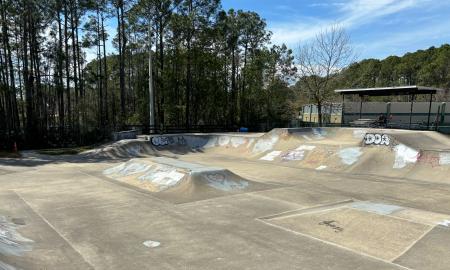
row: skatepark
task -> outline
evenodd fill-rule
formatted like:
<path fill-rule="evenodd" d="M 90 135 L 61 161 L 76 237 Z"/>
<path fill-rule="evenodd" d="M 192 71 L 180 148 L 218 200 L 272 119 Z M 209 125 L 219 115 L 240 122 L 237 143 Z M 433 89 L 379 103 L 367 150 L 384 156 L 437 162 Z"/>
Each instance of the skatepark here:
<path fill-rule="evenodd" d="M 149 135 L 107 144 L 77 155 L 50 156 L 24 150 L 21 158 L 0 159 L 0 270 L 26 269 L 450 269 L 450 137 L 436 132 L 362 128 L 330 128 L 275 129 L 267 133 L 226 133 Z"/>

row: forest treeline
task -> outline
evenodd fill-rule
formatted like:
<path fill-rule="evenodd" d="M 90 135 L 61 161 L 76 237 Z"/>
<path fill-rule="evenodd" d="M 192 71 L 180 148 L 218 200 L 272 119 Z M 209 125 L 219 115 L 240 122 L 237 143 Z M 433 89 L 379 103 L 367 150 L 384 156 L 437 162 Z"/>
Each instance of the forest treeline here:
<path fill-rule="evenodd" d="M 292 51 L 285 46 L 270 45 L 270 34 L 263 19 L 257 13 L 231 10 L 223 11 L 219 0 L 145 0 L 131 1 L 115 0 L 111 1 L 75 0 L 0 0 L 1 8 L 0 130 L 3 142 L 19 141 L 31 147 L 38 146 L 91 143 L 109 136 L 111 131 L 124 129 L 131 125 L 148 125 L 149 121 L 149 50 L 151 41 L 153 63 L 152 68 L 155 103 L 156 127 L 175 126 L 187 129 L 200 125 L 213 125 L 230 128 L 253 123 L 287 121 L 293 112 L 289 105 L 292 93 L 289 83 L 295 70 Z M 108 40 L 112 40 L 115 53 L 108 55 Z M 116 27 L 114 36 L 107 30 Z"/>
<path fill-rule="evenodd" d="M 415 52 L 408 53 L 403 56 L 391 56 L 382 60 L 374 59 L 366 59 L 352 64 L 342 72 L 338 79 L 338 86 L 344 88 L 358 88 L 377 87 L 392 86 L 415 85 L 437 87 L 448 91 L 441 94 L 435 98 L 440 101 L 449 100 L 450 78 L 450 45 L 446 44 L 437 48 L 431 47 L 425 50 L 419 50 Z M 385 97 L 387 101 L 393 97 Z"/>
<path fill-rule="evenodd" d="M 45 147 L 94 143 L 109 137 L 112 131 L 124 130 L 134 125 L 149 129 L 149 77 L 153 78 L 152 83 L 155 95 L 155 129 L 177 127 L 181 130 L 195 130 L 200 126 L 213 126 L 232 131 L 242 126 L 255 128 L 281 126 L 296 118 L 300 104 L 311 100 L 298 75 L 293 51 L 285 46 L 271 44 L 271 34 L 264 19 L 254 12 L 223 9 L 219 0 L 0 0 L 0 146 L 9 149 L 15 141 L 22 147 Z M 370 59 L 353 64 L 335 77 L 325 93 L 329 93 L 328 100 L 334 100 L 331 90 L 336 87 L 364 87 L 411 84 L 419 84 L 450 88 L 449 66 L 450 53 L 449 44 L 438 48 L 433 48 L 399 57 L 390 57 L 382 61 Z M 149 73 L 149 59 L 151 55 L 152 61 L 151 77 Z"/>

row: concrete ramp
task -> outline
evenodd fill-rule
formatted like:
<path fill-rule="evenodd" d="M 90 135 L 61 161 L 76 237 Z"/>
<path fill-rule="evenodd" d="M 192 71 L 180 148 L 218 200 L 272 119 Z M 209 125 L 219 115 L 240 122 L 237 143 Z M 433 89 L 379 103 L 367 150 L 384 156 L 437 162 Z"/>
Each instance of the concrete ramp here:
<path fill-rule="evenodd" d="M 446 136 L 436 132 L 424 131 L 375 130 L 368 130 L 363 139 L 362 143 L 365 152 L 370 153 L 371 159 L 364 162 L 364 165 L 351 172 L 367 171 L 375 174 L 429 181 L 448 182 L 448 174 L 450 171 L 450 139 Z"/>
<path fill-rule="evenodd" d="M 245 179 L 226 169 L 185 162 L 170 158 L 156 157 L 154 158 L 134 159 L 103 171 L 104 175 L 117 181 L 151 193 L 157 197 L 175 203 L 183 203 L 213 198 L 222 196 L 231 195 L 255 191 L 271 188 L 272 186 Z"/>
<path fill-rule="evenodd" d="M 249 160 L 263 163 L 277 163 L 281 165 L 308 169 L 357 174 L 369 174 L 392 177 L 442 182 L 448 181 L 448 174 L 450 170 L 450 138 L 437 132 L 363 128 L 296 128 L 294 129 L 276 129 L 264 134 L 242 134 L 238 133 L 224 134 L 188 134 L 156 135 L 134 140 L 125 140 L 83 153 L 87 157 L 133 158 L 138 157 L 167 156 L 177 156 L 191 154 L 211 154 L 225 156 L 232 158 Z M 179 168 L 167 177 L 173 177 L 173 181 L 178 183 L 179 171 L 191 171 L 192 167 L 179 164 L 167 164 L 160 159 L 156 161 L 159 165 L 159 170 L 165 170 L 164 165 Z M 162 187 L 155 187 L 153 183 L 139 180 L 139 185 L 145 185 L 145 188 L 154 191 Z M 198 174 L 194 172 L 189 172 L 190 178 Z M 166 184 L 161 184 L 164 190 Z"/>
<path fill-rule="evenodd" d="M 444 135 L 437 132 L 429 131 L 406 131 L 408 132 L 394 133 L 390 134 L 397 139 L 397 141 L 410 147 L 418 149 L 425 151 L 450 151 L 450 138 L 448 135 Z"/>
<path fill-rule="evenodd" d="M 280 137 L 276 144 L 259 155 L 247 157 L 261 162 L 279 164 L 285 166 L 354 174 L 370 174 L 389 177 L 404 178 L 437 182 L 448 182 L 448 175 L 450 171 L 450 140 L 447 136 L 434 132 L 361 128 L 305 128 L 301 129 L 287 129 L 273 130 L 268 134 L 275 134 Z"/>

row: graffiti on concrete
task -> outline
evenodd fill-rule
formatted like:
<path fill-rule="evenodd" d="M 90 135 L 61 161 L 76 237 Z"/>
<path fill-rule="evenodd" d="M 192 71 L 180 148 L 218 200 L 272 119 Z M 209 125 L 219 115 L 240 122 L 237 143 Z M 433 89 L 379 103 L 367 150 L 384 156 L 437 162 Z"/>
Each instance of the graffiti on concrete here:
<path fill-rule="evenodd" d="M 282 152 L 283 151 L 273 151 L 260 158 L 260 160 L 270 161 L 274 161 L 275 158 L 279 156 Z"/>
<path fill-rule="evenodd" d="M 443 220 L 443 221 L 438 223 L 438 225 L 445 226 L 446 227 L 450 227 L 450 220 Z"/>
<path fill-rule="evenodd" d="M 258 139 L 254 145 L 253 148 L 252 153 L 257 154 L 265 152 L 272 150 L 277 142 L 278 142 L 279 138 L 277 135 L 272 135 L 270 138 Z"/>
<path fill-rule="evenodd" d="M 328 132 L 325 130 L 321 128 L 314 128 L 313 127 L 312 132 L 317 139 L 321 139 L 327 136 Z"/>
<path fill-rule="evenodd" d="M 348 147 L 350 148 L 345 148 L 340 150 L 338 153 L 339 157 L 340 157 L 342 162 L 347 165 L 351 165 L 355 163 L 359 160 L 359 158 L 363 153 L 360 147 Z"/>
<path fill-rule="evenodd" d="M 305 151 L 301 150 L 292 150 L 287 152 L 282 155 L 281 154 L 282 161 L 296 161 L 303 160 L 305 156 Z"/>
<path fill-rule="evenodd" d="M 436 153 L 419 152 L 417 159 L 418 162 L 424 164 L 428 165 L 432 167 L 437 167 L 441 165 L 440 162 L 440 156 Z"/>
<path fill-rule="evenodd" d="M 450 165 L 450 152 L 441 152 L 439 155 L 439 165 Z"/>
<path fill-rule="evenodd" d="M 418 151 L 407 146 L 402 144 L 401 144 L 394 146 L 395 155 L 395 159 L 393 168 L 396 169 L 400 169 L 405 167 L 409 164 L 411 164 L 416 163 L 420 155 Z"/>
<path fill-rule="evenodd" d="M 345 229 L 341 227 L 337 224 L 337 221 L 331 220 L 326 220 L 328 221 L 323 221 L 317 224 L 328 227 L 334 230 L 335 233 L 339 233 L 343 231 Z"/>
<path fill-rule="evenodd" d="M 206 174 L 206 177 L 207 185 L 216 189 L 218 189 L 224 191 L 228 191 L 239 190 L 247 188 L 249 184 L 247 181 L 241 180 L 237 180 L 229 179 L 223 174 L 219 172 L 214 172 Z"/>
<path fill-rule="evenodd" d="M 148 241 L 144 241 L 143 244 L 145 246 L 149 248 L 155 248 L 160 246 L 161 244 L 161 243 L 157 241 L 147 240 Z"/>
<path fill-rule="evenodd" d="M 420 152 L 417 161 L 420 163 L 422 163 L 433 167 L 446 166 L 450 165 L 450 153 L 446 152 L 439 152 L 441 153 L 433 152 Z"/>
<path fill-rule="evenodd" d="M 316 150 L 314 153 L 314 155 L 308 155 L 307 159 L 305 160 L 307 164 L 314 166 L 321 165 L 333 155 L 336 153 L 332 150 L 328 149 L 322 149 L 320 150 Z"/>
<path fill-rule="evenodd" d="M 313 151 L 316 147 L 317 146 L 307 145 L 300 145 L 299 147 L 293 150 L 291 150 L 281 155 L 282 160 L 285 161 L 297 161 L 302 160 L 305 158 L 307 150 L 308 151 Z"/>
<path fill-rule="evenodd" d="M 151 143 L 155 146 L 164 146 L 177 144 L 178 145 L 185 145 L 186 143 L 186 141 L 184 137 L 182 136 L 154 136 L 156 137 L 151 137 Z"/>
<path fill-rule="evenodd" d="M 390 140 L 388 135 L 384 134 L 380 134 L 374 133 L 376 134 L 368 133 L 364 136 L 364 143 L 367 145 L 384 145 L 389 146 L 390 144 Z"/>

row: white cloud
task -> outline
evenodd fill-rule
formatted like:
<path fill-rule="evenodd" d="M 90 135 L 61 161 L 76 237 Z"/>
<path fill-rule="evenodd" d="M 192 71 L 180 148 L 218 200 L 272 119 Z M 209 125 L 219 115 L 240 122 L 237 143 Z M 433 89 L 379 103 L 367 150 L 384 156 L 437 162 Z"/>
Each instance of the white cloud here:
<path fill-rule="evenodd" d="M 273 33 L 272 40 L 273 43 L 278 44 L 284 43 L 290 45 L 297 45 L 297 43 L 307 40 L 314 37 L 320 30 L 331 24 L 331 22 L 329 21 L 310 18 L 302 18 L 293 22 L 277 24 L 273 25 L 270 29 Z"/>
<path fill-rule="evenodd" d="M 351 0 L 345 5 L 340 9 L 345 15 L 341 19 L 341 23 L 346 27 L 351 27 L 364 24 L 369 23 L 381 17 L 397 13 L 404 10 L 415 7 L 429 1 L 425 0 Z"/>
<path fill-rule="evenodd" d="M 317 2 L 319 3 L 314 3 L 307 5 L 310 7 L 326 7 L 339 6 L 343 6 L 346 4 L 343 2 L 330 2 L 332 3 L 326 2 Z"/>
<path fill-rule="evenodd" d="M 300 18 L 292 22 L 274 24 L 269 28 L 273 33 L 273 37 L 272 41 L 276 44 L 285 43 L 292 47 L 303 41 L 313 38 L 319 31 L 332 25 L 337 23 L 348 29 L 357 28 L 381 18 L 412 8 L 420 6 L 430 2 L 430 0 L 350 0 L 344 3 L 342 2 L 334 2 L 339 5 L 332 6 L 331 4 L 321 3 L 311 4 L 318 6 L 324 6 L 328 5 L 331 8 L 337 8 L 336 13 L 337 17 L 333 19 L 323 20 L 307 17 Z"/>

